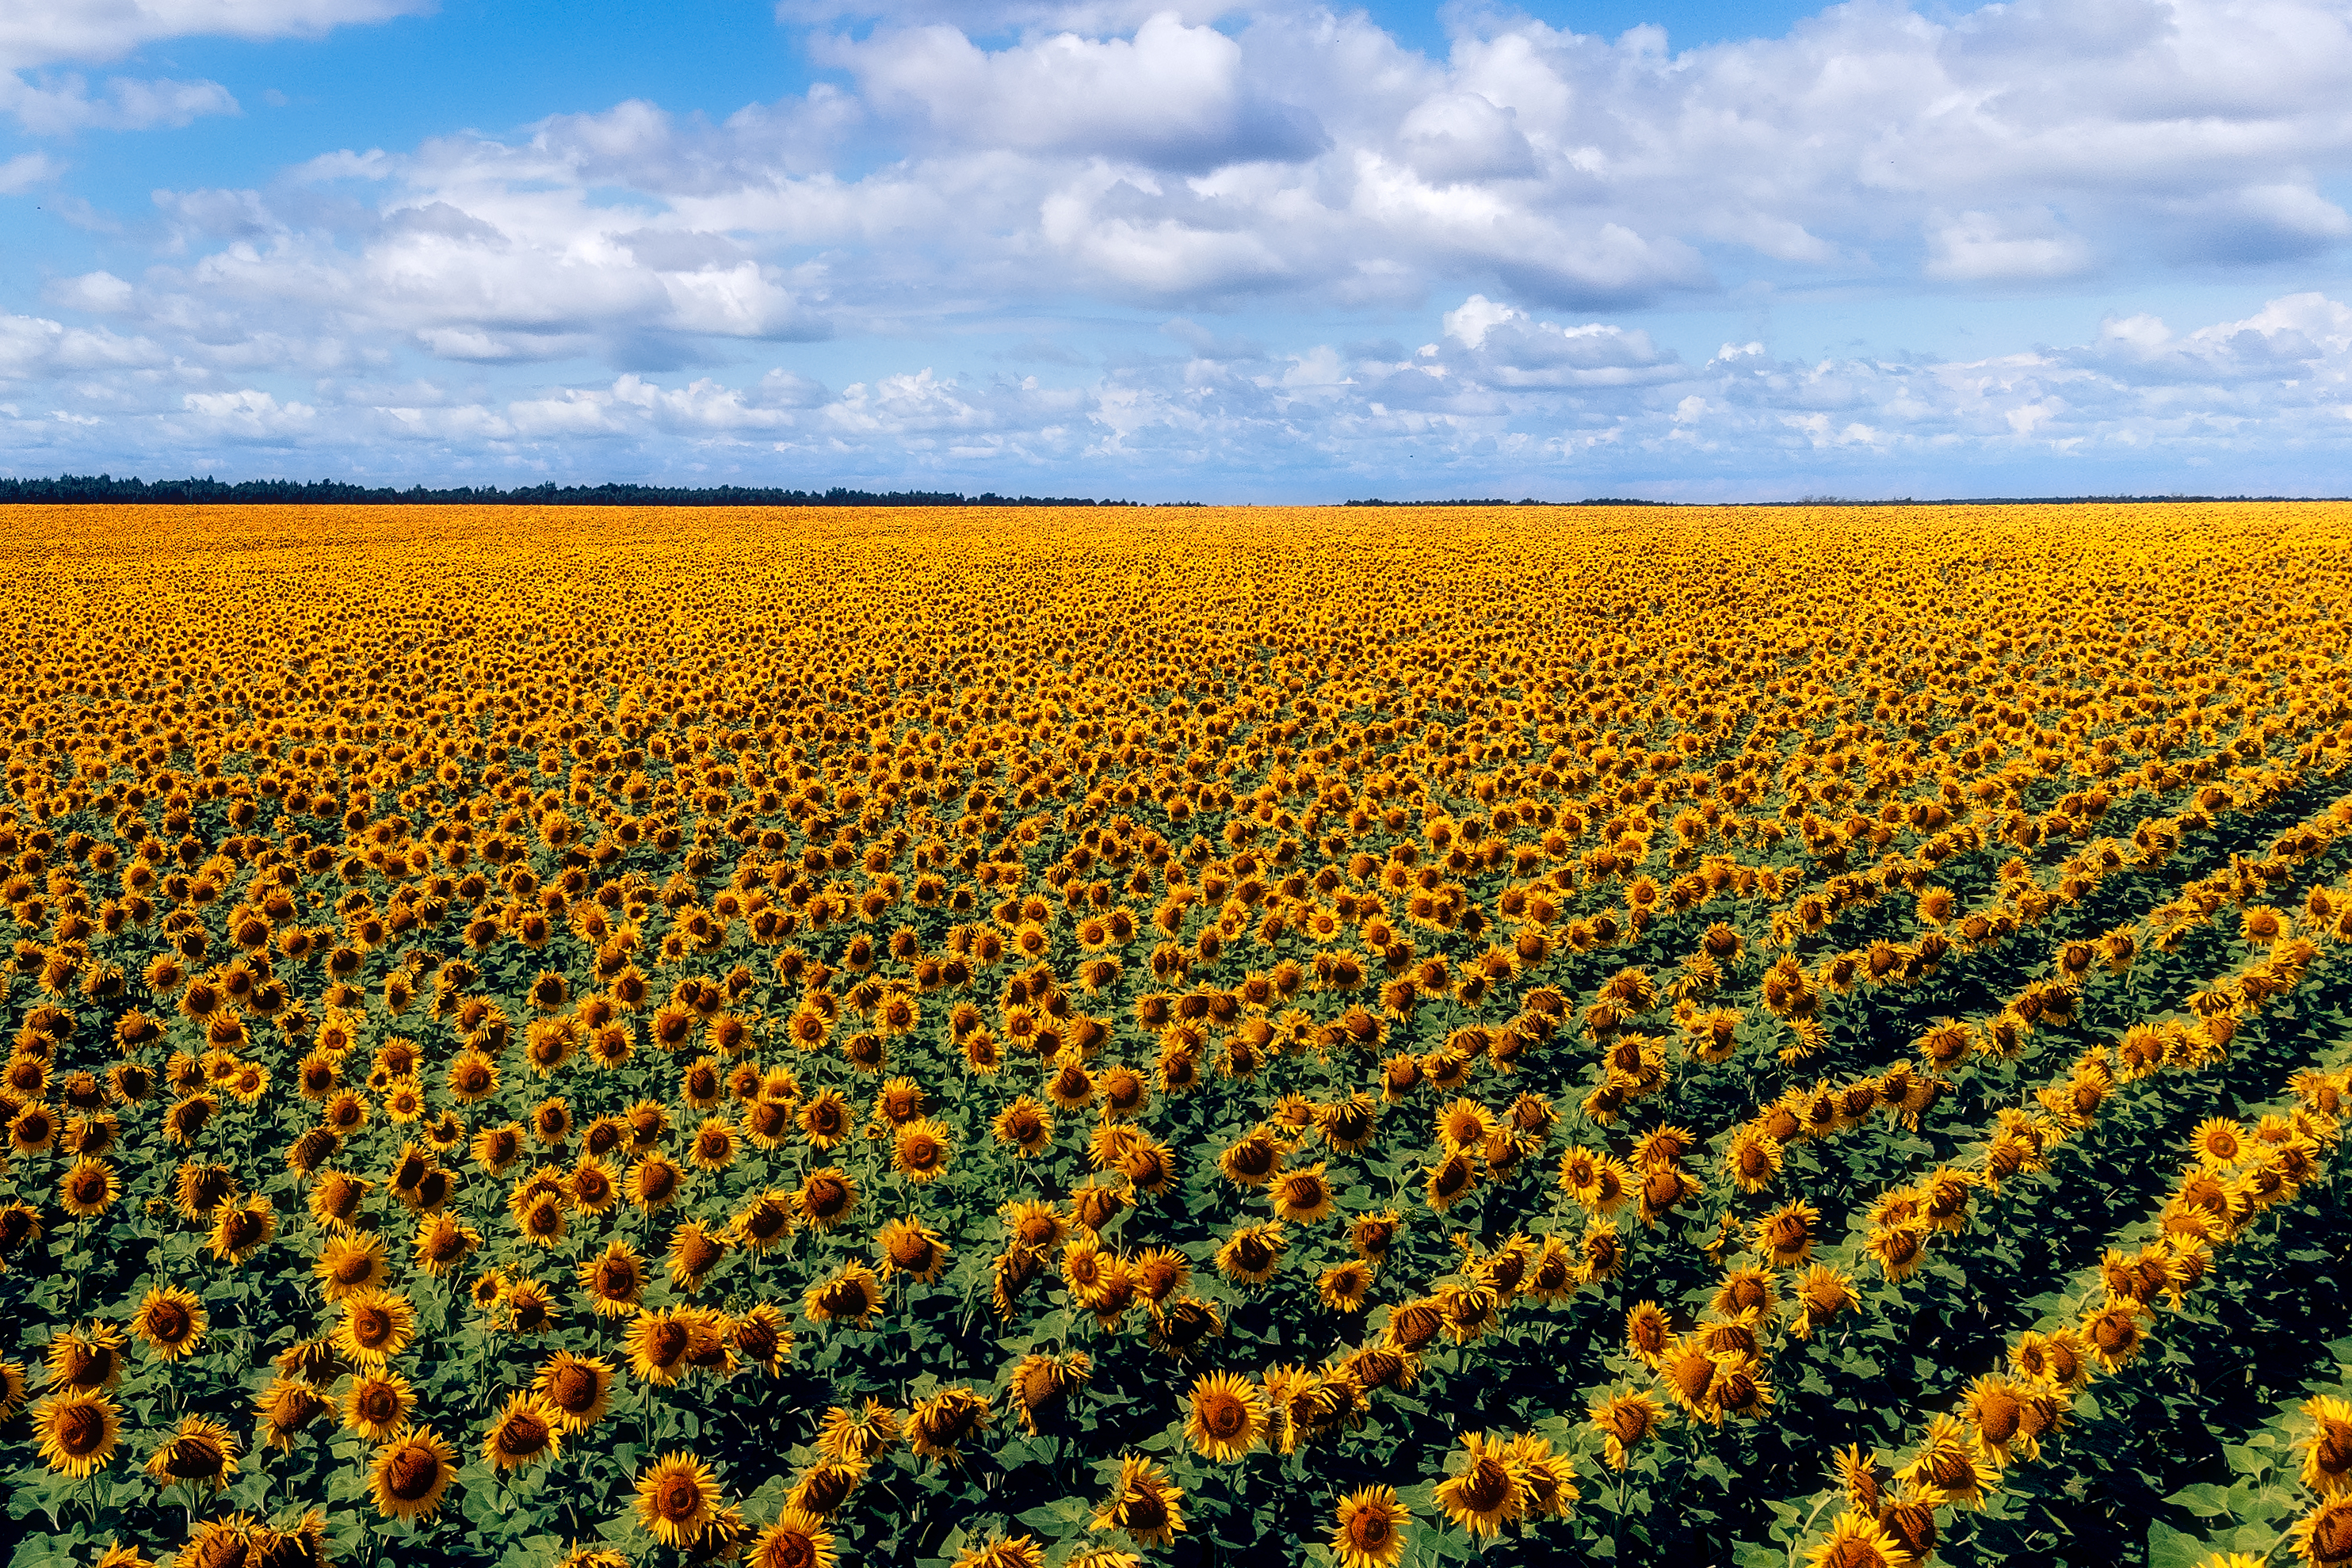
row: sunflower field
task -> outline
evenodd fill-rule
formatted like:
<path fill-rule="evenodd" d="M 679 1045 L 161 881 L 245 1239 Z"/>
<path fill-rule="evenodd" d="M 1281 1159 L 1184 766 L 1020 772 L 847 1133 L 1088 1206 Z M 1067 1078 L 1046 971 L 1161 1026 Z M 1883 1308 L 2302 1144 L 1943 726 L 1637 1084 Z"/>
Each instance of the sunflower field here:
<path fill-rule="evenodd" d="M 0 1108 L 0 1535 L 10 1568 L 352 1564 L 1005 1568 L 1556 1562 L 1897 1568 L 1925 1563 L 2352 1564 L 2352 1224 L 2338 1168 L 2352 1048 L 2352 507 L 2248 504 L 2049 507 L 935 510 L 7 509 L 0 857 L 8 1051 Z"/>

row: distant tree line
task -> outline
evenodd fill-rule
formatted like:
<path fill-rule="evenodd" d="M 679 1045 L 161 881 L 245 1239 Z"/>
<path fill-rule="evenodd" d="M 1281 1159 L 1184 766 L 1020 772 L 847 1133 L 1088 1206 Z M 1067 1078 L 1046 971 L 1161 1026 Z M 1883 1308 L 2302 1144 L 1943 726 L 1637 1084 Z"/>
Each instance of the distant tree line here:
<path fill-rule="evenodd" d="M 544 484 L 535 486 L 376 487 L 335 481 L 248 480 L 232 483 L 201 477 L 150 482 L 104 475 L 0 479 L 0 504 L 342 505 L 427 504 L 448 505 L 697 507 L 939 507 L 978 506 L 1066 507 L 1131 506 L 1137 503 L 1084 498 L 919 491 L 873 492 L 835 486 L 823 491 L 741 486 L 679 487 L 611 483 L 592 486 Z"/>
<path fill-rule="evenodd" d="M 233 483 L 201 477 L 151 482 L 104 475 L 0 479 L 0 504 L 330 505 L 455 505 L 783 507 L 1134 507 L 1144 504 L 1123 500 L 922 491 L 877 492 L 835 486 L 822 491 L 731 486 L 692 487 L 609 483 L 594 486 L 408 487 L 370 486 L 338 481 L 246 480 Z M 1557 505 L 1596 507 L 1828 506 L 1862 507 L 1934 505 L 2137 504 L 2316 499 L 2313 497 L 2173 496 L 2112 496 L 1864 499 L 1811 495 L 1796 501 L 1732 502 L 1675 502 L 1630 497 L 1594 497 L 1574 502 L 1481 498 L 1401 501 L 1370 498 L 1347 500 L 1346 507 L 1528 507 Z M 1200 507 L 1203 502 L 1152 503 L 1163 507 Z"/>

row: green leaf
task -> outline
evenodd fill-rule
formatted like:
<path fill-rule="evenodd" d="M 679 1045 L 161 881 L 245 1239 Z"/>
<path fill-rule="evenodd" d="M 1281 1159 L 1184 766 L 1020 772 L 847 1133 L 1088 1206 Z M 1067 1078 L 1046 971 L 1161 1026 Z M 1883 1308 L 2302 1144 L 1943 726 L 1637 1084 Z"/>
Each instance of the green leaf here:
<path fill-rule="evenodd" d="M 2203 1518 L 2226 1517 L 2233 1511 L 2233 1501 L 2229 1489 L 2208 1482 L 2195 1484 L 2173 1494 L 2168 1500 L 2179 1504 Z"/>

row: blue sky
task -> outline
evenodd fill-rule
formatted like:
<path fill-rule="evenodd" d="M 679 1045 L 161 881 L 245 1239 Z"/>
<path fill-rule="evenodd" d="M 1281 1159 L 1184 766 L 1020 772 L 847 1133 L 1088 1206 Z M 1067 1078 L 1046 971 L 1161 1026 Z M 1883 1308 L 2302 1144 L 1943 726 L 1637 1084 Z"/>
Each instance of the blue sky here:
<path fill-rule="evenodd" d="M 561 7 L 425 0 L 21 0 L 0 16 L 0 470 L 509 483 L 645 479 L 1275 501 L 1480 495 L 1703 498 L 2189 492 L 2352 494 L 2352 28 L 2343 7 L 2301 0 L 2094 0 L 2000 5 L 1605 4 L 1351 7 L 1149 0 L 718 0 L 670 9 L 597 0 Z"/>

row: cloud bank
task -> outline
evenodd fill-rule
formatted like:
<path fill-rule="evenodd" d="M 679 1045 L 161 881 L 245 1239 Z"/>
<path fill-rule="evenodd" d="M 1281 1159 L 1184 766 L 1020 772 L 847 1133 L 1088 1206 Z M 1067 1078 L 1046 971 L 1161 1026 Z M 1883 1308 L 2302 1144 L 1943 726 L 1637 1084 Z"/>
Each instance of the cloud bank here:
<path fill-rule="evenodd" d="M 142 265 L 54 279 L 40 309 L 0 326 L 0 382 L 18 468 L 54 467 L 75 451 L 255 462 L 306 455 L 425 476 L 455 465 L 764 464 L 766 471 L 978 474 L 999 463 L 1104 476 L 1267 475 L 1308 461 L 1334 483 L 1500 464 L 1560 478 L 1594 470 L 1770 476 L 1795 464 L 1899 466 L 2158 455 L 2175 465 L 2232 453 L 2341 464 L 2344 307 L 2294 282 L 2339 264 L 2352 221 L 2334 196 L 2352 159 L 2352 17 L 2306 0 L 2091 0 L 1991 5 L 1940 21 L 1880 0 L 1835 5 L 1777 37 L 1671 53 L 1656 28 L 1603 40 L 1511 14 L 1458 15 L 1445 59 L 1408 49 L 1365 16 L 1318 6 L 782 5 L 826 80 L 715 122 L 641 101 L 396 150 L 328 151 L 247 187 L 158 191 Z M 1929 299 L 2241 274 L 2287 284 L 2258 316 L 2173 332 L 2152 319 L 2082 323 L 2081 343 L 1952 364 L 1902 355 L 1794 365 L 1739 344 L 1692 363 L 1612 317 L 1725 301 L 1741 289 L 1842 287 Z M 236 111 L 215 84 L 56 75 L 175 29 L 269 37 L 378 19 L 412 8 L 397 0 L 84 0 L 0 24 L 0 111 L 40 136 Z M 1054 380 L 941 371 L 953 337 L 1088 312 L 1175 323 L 1163 352 Z M 793 370 L 792 345 L 855 342 L 870 368 L 835 392 Z M 1296 340 L 1270 348 L 1219 343 L 1218 318 L 1238 310 L 1297 321 Z M 1349 318 L 1424 320 L 1427 347 L 1352 342 Z M 0 191 L 34 189 L 59 167 L 46 149 L 0 162 Z"/>

